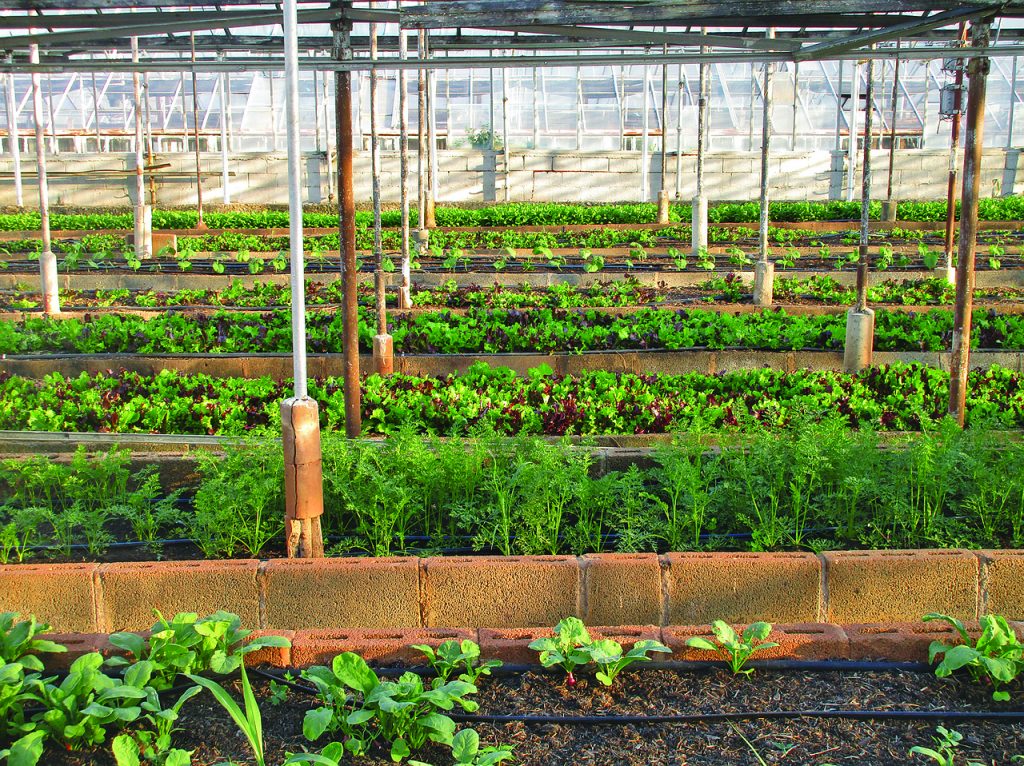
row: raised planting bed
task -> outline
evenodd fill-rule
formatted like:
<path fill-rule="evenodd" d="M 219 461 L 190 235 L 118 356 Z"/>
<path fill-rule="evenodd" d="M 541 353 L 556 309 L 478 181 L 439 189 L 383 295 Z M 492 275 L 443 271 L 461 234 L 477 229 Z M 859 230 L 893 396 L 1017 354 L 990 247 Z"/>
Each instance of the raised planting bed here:
<path fill-rule="evenodd" d="M 730 313 L 722 310 L 642 308 L 632 312 L 543 308 L 539 309 L 469 309 L 464 312 L 441 311 L 393 314 L 387 323 L 396 354 L 577 353 L 592 351 L 742 349 L 782 351 L 843 349 L 846 325 L 846 313 L 788 313 L 780 308 Z M 133 314 L 85 314 L 83 318 L 26 316 L 19 320 L 0 320 L 0 353 L 10 355 L 41 353 L 126 353 L 157 354 L 286 353 L 291 351 L 291 315 L 286 309 L 257 313 L 221 310 L 214 312 L 166 312 L 146 317 Z M 948 349 L 953 327 L 953 312 L 938 308 L 922 313 L 880 310 L 876 312 L 874 349 L 878 351 L 942 352 Z M 991 308 L 978 308 L 973 314 L 971 344 L 974 348 L 1008 351 L 1024 349 L 1024 313 L 1001 313 Z M 306 313 L 307 349 L 314 353 L 343 351 L 343 316 L 335 310 L 313 310 Z M 362 309 L 358 332 L 363 353 L 371 350 L 375 319 L 369 309 Z"/>
<path fill-rule="evenodd" d="M 794 562 L 815 552 L 846 548 L 1016 548 L 1024 545 L 1024 452 L 1020 439 L 1006 433 L 942 431 L 922 435 L 849 433 L 835 421 L 752 437 L 680 437 L 644 448 L 611 448 L 536 439 L 425 440 L 405 433 L 380 443 L 348 440 L 325 433 L 322 444 L 325 501 L 321 525 L 331 556 L 584 554 L 723 550 L 787 552 Z M 89 456 L 83 444 L 73 455 L 55 456 L 26 434 L 13 442 L 37 454 L 5 458 L 0 479 L 0 563 L 140 561 L 155 557 L 179 559 L 282 556 L 284 521 L 284 471 L 281 444 L 271 439 L 199 444 L 193 436 L 183 441 L 190 454 L 146 454 L 148 436 L 130 441 L 137 452 L 113 449 Z M 649 557 L 646 586 L 638 581 L 634 599 L 658 598 L 658 565 Z M 816 595 L 820 571 L 805 572 Z M 813 613 L 801 612 L 786 619 L 813 619 Z M 213 454 L 191 451 L 203 446 L 216 449 Z M 838 595 L 824 600 L 837 609 Z"/>
<path fill-rule="evenodd" d="M 795 416 L 818 417 L 838 414 L 849 426 L 899 430 L 930 428 L 945 417 L 948 405 L 948 373 L 930 367 L 898 364 L 851 374 L 832 372 L 749 370 L 721 374 L 639 375 L 594 371 L 563 378 L 538 370 L 525 379 L 506 369 L 475 364 L 465 375 L 440 378 L 397 375 L 386 378 L 371 375 L 362 382 L 363 434 L 390 434 L 405 429 L 415 432 L 460 436 L 484 428 L 503 434 L 587 435 L 661 433 L 692 428 L 696 421 L 713 430 L 761 429 L 787 423 Z M 275 422 L 280 401 L 289 395 L 290 387 L 267 378 L 242 380 L 167 371 L 151 377 L 128 372 L 66 377 L 54 373 L 38 381 L 0 373 L 0 428 L 5 430 L 150 432 L 238 435 Z M 1024 396 L 1019 372 L 995 367 L 969 374 L 966 416 L 969 423 L 1019 429 L 1024 422 Z M 339 430 L 345 420 L 341 379 L 311 380 L 310 393 L 320 404 L 322 430 Z"/>
<path fill-rule="evenodd" d="M 453 280 L 431 289 L 412 289 L 412 307 L 406 313 L 427 312 L 442 308 L 458 312 L 473 308 L 504 309 L 544 308 L 563 309 L 591 307 L 627 313 L 642 307 L 680 308 L 714 304 L 732 312 L 762 310 L 752 304 L 751 286 L 742 274 L 732 273 L 689 286 L 645 286 L 633 277 L 587 285 L 561 284 L 533 287 L 528 284 L 508 286 L 495 282 L 487 286 L 460 286 Z M 61 291 L 62 313 L 78 318 L 79 313 L 113 312 L 134 309 L 148 317 L 169 310 L 204 310 L 245 308 L 274 309 L 291 305 L 291 288 L 286 284 L 259 280 L 248 286 L 236 279 L 228 288 L 162 291 L 154 288 L 141 290 L 111 289 Z M 789 313 L 836 313 L 855 302 L 855 290 L 826 275 L 804 279 L 781 277 L 775 283 L 774 299 Z M 935 279 L 889 280 L 868 288 L 869 304 L 922 312 L 932 306 L 953 305 L 956 290 L 946 279 Z M 1024 311 L 1024 290 L 1012 287 L 974 290 L 974 301 L 1008 314 Z M 18 319 L 22 314 L 42 312 L 42 297 L 36 290 L 14 290 L 0 293 L 0 310 L 7 309 L 6 319 Z M 309 306 L 340 306 L 342 296 L 340 279 L 326 283 L 306 280 L 305 302 Z M 369 284 L 358 286 L 358 302 L 367 309 L 375 304 L 375 293 Z M 397 295 L 386 295 L 388 309 L 397 309 Z"/>

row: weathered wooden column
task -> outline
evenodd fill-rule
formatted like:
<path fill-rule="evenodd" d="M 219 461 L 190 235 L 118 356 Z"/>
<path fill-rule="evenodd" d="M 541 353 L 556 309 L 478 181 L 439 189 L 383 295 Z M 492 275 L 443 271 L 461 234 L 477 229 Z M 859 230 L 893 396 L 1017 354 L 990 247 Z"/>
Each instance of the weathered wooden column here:
<path fill-rule="evenodd" d="M 49 315 L 60 313 L 60 306 L 58 288 L 57 261 L 52 249 L 49 215 L 45 135 L 43 120 L 43 108 L 39 74 L 34 72 L 31 79 L 39 201 L 41 225 L 42 251 L 39 262 L 44 312 Z M 39 46 L 34 44 L 30 46 L 30 63 L 39 64 Z"/>
<path fill-rule="evenodd" d="M 144 109 L 142 99 L 141 77 L 139 72 L 135 70 L 132 74 L 133 87 L 134 131 L 135 142 L 134 151 L 134 175 L 135 185 L 133 246 L 136 258 L 140 260 L 151 258 L 153 254 L 152 247 L 152 210 L 146 203 L 145 196 L 144 157 Z M 132 62 L 139 63 L 139 49 L 137 37 L 131 37 Z"/>
<path fill-rule="evenodd" d="M 438 193 L 438 168 L 436 114 L 436 99 L 437 95 L 436 76 L 432 70 L 428 69 L 426 73 L 427 97 L 426 117 L 427 121 L 427 162 L 426 167 L 427 181 L 426 218 L 427 228 L 437 228 L 435 212 Z M 429 32 L 425 30 L 424 35 L 425 46 L 428 58 L 430 54 L 429 39 Z"/>
<path fill-rule="evenodd" d="M 759 259 L 755 265 L 753 295 L 755 304 L 761 306 L 771 306 L 773 301 L 774 264 L 768 259 L 769 196 L 770 170 L 769 166 L 772 126 L 771 122 L 772 92 L 771 88 L 774 64 L 764 63 L 761 163 L 760 217 L 759 234 Z"/>
<path fill-rule="evenodd" d="M 410 216 L 410 206 L 408 182 L 409 170 L 408 134 L 407 71 L 403 68 L 398 71 L 400 126 L 400 196 L 401 218 L 401 262 L 400 266 L 401 280 L 398 299 L 399 309 L 408 309 L 412 307 L 411 290 Z M 404 61 L 408 58 L 408 43 L 405 30 L 399 27 L 399 58 Z M 397 6 L 400 10 L 402 4 L 400 0 Z"/>
<path fill-rule="evenodd" d="M 975 279 L 975 253 L 978 228 L 978 202 L 980 194 L 984 117 L 987 77 L 990 65 L 989 59 L 979 57 L 971 60 L 967 68 L 969 82 L 959 240 L 956 273 L 956 300 L 952 344 L 949 414 L 962 426 L 964 422 L 970 357 L 971 317 Z M 990 24 L 986 21 L 971 23 L 971 47 L 984 49 L 989 44 Z"/>
<path fill-rule="evenodd" d="M 900 41 L 897 39 L 897 55 L 894 65 L 894 76 L 892 96 L 890 135 L 890 144 L 888 160 L 887 185 L 887 196 L 886 201 L 882 203 L 881 220 L 892 223 L 896 222 L 898 202 L 893 198 L 893 187 L 895 156 L 897 137 L 897 127 L 900 73 L 900 66 L 901 62 L 899 57 Z"/>
<path fill-rule="evenodd" d="M 377 331 L 373 339 L 373 364 L 374 372 L 381 375 L 390 375 L 393 371 L 393 341 L 387 330 L 386 293 L 382 236 L 381 187 L 380 178 L 380 153 L 377 110 L 378 82 L 379 78 L 377 67 L 372 67 L 370 71 L 370 94 L 371 166 L 375 272 L 374 276 Z M 377 23 L 370 23 L 370 59 L 376 61 L 379 55 L 377 31 Z"/>
<path fill-rule="evenodd" d="M 336 74 L 336 106 L 339 214 L 341 261 L 343 328 L 344 388 L 346 423 L 346 434 L 350 439 L 361 435 L 361 399 L 359 353 L 357 288 L 359 277 L 356 262 L 355 233 L 355 209 L 353 185 L 352 71 L 340 69 Z M 337 25 L 334 32 L 334 56 L 339 61 L 351 61 L 353 57 L 351 45 L 351 24 L 346 21 Z"/>
<path fill-rule="evenodd" d="M 844 371 L 850 373 L 857 372 L 870 366 L 872 362 L 874 327 L 874 313 L 867 305 L 869 253 L 869 214 L 871 195 L 870 191 L 872 175 L 871 166 L 871 150 L 873 119 L 873 59 L 866 63 L 866 103 L 864 123 L 864 147 L 862 165 L 862 189 L 859 257 L 856 286 L 857 297 L 855 307 L 848 311 L 844 351 Z"/>

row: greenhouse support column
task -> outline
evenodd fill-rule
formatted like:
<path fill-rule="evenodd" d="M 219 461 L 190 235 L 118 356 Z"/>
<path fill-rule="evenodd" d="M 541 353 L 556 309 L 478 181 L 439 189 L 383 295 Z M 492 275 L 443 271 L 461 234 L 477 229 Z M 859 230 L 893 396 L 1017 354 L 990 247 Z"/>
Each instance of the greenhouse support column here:
<path fill-rule="evenodd" d="M 398 299 L 400 309 L 408 309 L 412 307 L 411 290 L 410 217 L 410 207 L 408 181 L 409 171 L 407 80 L 407 70 L 403 68 L 398 71 L 400 125 L 400 181 L 401 231 L 401 282 Z M 399 27 L 399 56 L 404 62 L 408 57 L 408 43 L 405 30 Z M 401 8 L 400 0 L 397 7 Z"/>
<path fill-rule="evenodd" d="M 641 168 L 640 201 L 645 203 L 650 197 L 649 170 L 649 149 L 648 145 L 649 129 L 650 92 L 649 73 L 649 66 L 643 65 L 643 100 Z"/>
<path fill-rule="evenodd" d="M 583 97 L 581 67 L 575 67 L 576 115 L 576 125 L 575 148 L 578 153 L 582 150 L 583 134 Z M 579 50 L 576 54 L 579 55 Z"/>
<path fill-rule="evenodd" d="M 427 142 L 426 99 L 427 85 L 425 68 L 419 68 L 418 73 L 418 108 L 417 112 L 418 134 L 417 159 L 418 191 L 418 225 L 417 248 L 420 255 L 424 255 L 427 251 L 429 240 L 429 233 L 427 225 L 427 195 L 426 162 Z M 417 39 L 417 58 L 422 62 L 426 57 L 425 44 L 426 46 L 425 32 L 420 29 Z"/>
<path fill-rule="evenodd" d="M 392 338 L 387 331 L 386 295 L 382 233 L 381 191 L 380 174 L 380 154 L 377 107 L 379 77 L 377 67 L 371 67 L 370 72 L 369 101 L 370 105 L 371 157 L 372 204 L 373 212 L 374 283 L 375 287 L 376 329 L 372 347 L 374 372 L 380 375 L 390 375 L 393 371 L 393 345 Z M 370 23 L 370 59 L 376 61 L 378 58 L 377 23 Z"/>
<path fill-rule="evenodd" d="M 294 397 L 283 401 L 281 406 L 286 492 L 286 537 L 288 557 L 311 558 L 325 555 L 320 518 L 323 512 L 322 457 L 317 403 L 308 396 L 307 385 L 304 269 L 299 106 L 299 81 L 297 27 L 297 0 L 284 0 L 285 92 L 288 168 L 290 268 L 292 302 L 292 340 Z"/>
<path fill-rule="evenodd" d="M 219 101 L 220 115 L 220 149 L 222 169 L 222 201 L 226 205 L 231 203 L 230 189 L 228 147 L 227 124 L 229 115 L 225 73 L 220 73 L 219 82 L 220 97 Z M 223 61 L 223 54 L 219 54 L 219 58 Z M 319 140 L 319 131 L 316 132 Z"/>
<path fill-rule="evenodd" d="M 677 112 L 676 139 L 675 144 L 676 148 L 675 171 L 675 197 L 677 201 L 681 199 L 682 191 L 682 157 L 683 151 L 682 140 L 683 132 L 682 128 L 683 120 L 683 64 L 677 65 Z M 701 66 L 705 66 L 702 62 Z"/>
<path fill-rule="evenodd" d="M 60 307 L 58 289 L 57 262 L 52 250 L 49 217 L 45 135 L 43 119 L 43 108 L 39 73 L 32 73 L 31 79 L 38 187 L 41 227 L 42 249 L 39 259 L 44 312 L 49 315 L 60 313 Z M 38 45 L 30 45 L 30 63 L 39 64 L 39 52 Z"/>
<path fill-rule="evenodd" d="M 146 203 L 145 197 L 144 152 L 144 109 L 142 101 L 141 74 L 137 71 L 132 73 L 133 95 L 134 125 L 134 176 L 135 184 L 133 245 L 136 259 L 140 260 L 152 258 L 152 210 Z M 132 37 L 130 42 L 132 61 L 138 64 L 139 58 L 138 37 Z"/>
<path fill-rule="evenodd" d="M 489 85 L 488 94 L 489 130 L 488 148 L 493 156 L 496 152 L 497 147 L 496 140 L 496 109 L 494 89 L 494 69 L 492 67 L 488 69 L 488 81 Z M 488 55 L 493 58 L 494 52 L 492 49 Z"/>
<path fill-rule="evenodd" d="M 866 103 L 864 123 L 864 133 L 865 137 L 862 164 L 862 179 L 859 257 L 856 284 L 856 304 L 847 314 L 847 322 L 844 352 L 844 370 L 849 373 L 857 372 L 870 366 L 872 361 L 874 326 L 874 313 L 867 305 L 868 270 L 869 260 L 869 215 L 871 196 L 871 152 L 873 117 L 873 60 L 868 60 L 866 66 Z"/>
<path fill-rule="evenodd" d="M 954 113 L 951 122 L 951 134 L 947 186 L 947 204 L 944 245 L 944 263 L 938 270 L 950 283 L 954 283 L 956 276 L 951 258 L 955 245 L 955 225 L 956 215 L 955 202 L 958 178 L 957 163 L 960 138 L 963 78 L 965 62 L 960 58 L 955 76 L 955 87 L 953 103 Z M 959 46 L 963 46 L 966 42 L 967 28 L 963 22 L 960 26 Z"/>
<path fill-rule="evenodd" d="M 668 65 L 662 63 L 661 124 L 660 171 L 661 175 L 658 202 L 658 223 L 664 225 L 669 224 L 669 197 L 667 189 L 667 139 L 668 133 L 667 129 L 668 107 Z M 669 46 L 665 45 L 663 53 L 667 54 Z"/>
<path fill-rule="evenodd" d="M 509 101 L 507 87 L 508 68 L 501 69 L 502 125 L 502 144 L 504 175 L 504 202 L 511 202 L 510 177 L 510 143 L 508 113 L 508 105 Z"/>
<path fill-rule="evenodd" d="M 20 139 L 17 121 L 16 106 L 16 100 L 14 90 L 14 74 L 7 74 L 5 79 L 6 111 L 9 147 L 12 161 L 15 190 L 16 204 L 21 209 L 24 205 L 20 150 Z"/>
<path fill-rule="evenodd" d="M 143 73 L 143 88 L 145 111 L 146 153 L 146 165 L 151 168 L 153 166 L 154 142 L 152 127 L 151 106 L 149 77 L 149 73 Z M 152 208 L 156 203 L 156 186 L 154 174 L 151 171 L 148 176 L 149 194 L 149 204 Z"/>
<path fill-rule="evenodd" d="M 192 87 L 192 106 L 194 126 L 197 206 L 198 219 L 196 229 L 206 229 L 203 210 L 202 178 L 201 169 L 201 159 L 199 139 L 200 124 L 199 117 L 199 107 L 197 87 L 197 75 L 194 67 L 196 60 L 195 37 L 194 32 L 190 34 L 191 48 L 191 59 L 193 66 L 191 75 Z"/>
<path fill-rule="evenodd" d="M 436 112 L 436 99 L 437 95 L 436 80 L 434 72 L 428 69 L 427 74 L 427 185 L 427 222 L 428 228 L 436 228 L 435 210 L 438 193 L 438 183 L 437 174 L 438 168 L 437 145 Z M 429 33 L 427 51 L 429 56 Z"/>
<path fill-rule="evenodd" d="M 970 355 L 971 319 L 975 281 L 975 256 L 982 162 L 984 116 L 986 96 L 986 80 L 990 64 L 988 58 L 974 58 L 968 65 L 969 84 L 960 227 L 956 273 L 956 300 L 952 344 L 949 414 L 962 426 L 964 422 Z M 990 27 L 987 22 L 971 24 L 971 47 L 984 48 L 988 46 Z"/>
<path fill-rule="evenodd" d="M 692 231 L 691 239 L 693 256 L 697 259 L 708 244 L 708 203 L 705 185 L 705 162 L 708 142 L 709 122 L 709 65 L 702 61 L 699 66 L 698 119 L 698 127 L 696 169 L 696 195 L 693 200 L 691 217 Z M 702 45 L 701 52 L 706 53 L 709 49 Z"/>
<path fill-rule="evenodd" d="M 793 68 L 793 93 L 792 116 L 791 135 L 790 150 L 795 153 L 796 151 L 797 131 L 799 98 L 799 78 L 800 66 L 799 62 L 795 62 Z"/>
<path fill-rule="evenodd" d="M 847 151 L 847 186 L 846 193 L 847 201 L 854 201 L 856 163 L 858 143 L 857 117 L 858 113 L 860 96 L 859 90 L 860 84 L 860 74 L 857 62 L 852 62 L 851 92 L 850 105 L 850 114 L 848 122 L 849 130 L 849 137 Z"/>
<path fill-rule="evenodd" d="M 539 107 L 539 101 L 542 96 L 539 92 L 539 84 L 538 69 L 535 65 L 532 71 L 533 88 L 532 111 L 532 149 L 535 150 L 539 149 L 539 124 L 540 120 Z M 621 149 L 621 140 L 620 142 L 620 151 Z"/>
<path fill-rule="evenodd" d="M 350 439 L 361 435 L 361 400 L 359 354 L 357 285 L 359 276 L 356 264 L 355 231 L 355 207 L 353 185 L 353 160 L 352 71 L 337 71 L 336 76 L 336 108 L 339 212 L 342 290 L 345 421 L 346 434 Z M 352 60 L 353 56 L 351 45 L 351 26 L 343 22 L 334 32 L 335 57 L 342 61 Z"/>
<path fill-rule="evenodd" d="M 897 124 L 900 77 L 900 60 L 899 55 L 900 41 L 897 40 L 897 55 L 894 65 L 894 78 L 892 96 L 892 103 L 890 133 L 890 144 L 888 162 L 887 185 L 887 199 L 882 205 L 882 220 L 892 223 L 896 222 L 897 210 L 897 201 L 893 199 L 893 186 L 895 154 L 897 139 Z"/>
<path fill-rule="evenodd" d="M 774 64 L 764 63 L 762 132 L 759 246 L 759 259 L 755 266 L 754 301 L 756 305 L 768 306 L 773 303 L 774 266 L 769 260 L 768 236 L 769 216 L 769 166 L 771 134 L 772 79 Z"/>
<path fill-rule="evenodd" d="M 1018 77 L 1018 57 L 1014 56 L 1012 61 L 1010 87 L 1010 101 L 1008 113 L 1007 126 L 1006 148 L 1011 149 L 1013 145 L 1013 140 L 1017 83 Z"/>

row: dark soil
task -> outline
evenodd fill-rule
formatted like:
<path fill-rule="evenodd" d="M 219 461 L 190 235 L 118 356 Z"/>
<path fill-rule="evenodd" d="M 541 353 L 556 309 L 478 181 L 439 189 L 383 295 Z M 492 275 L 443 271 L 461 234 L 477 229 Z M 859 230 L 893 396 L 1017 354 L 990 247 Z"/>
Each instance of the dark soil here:
<path fill-rule="evenodd" d="M 479 714 L 597 715 L 695 713 L 823 709 L 945 711 L 976 710 L 1024 710 L 1024 683 L 1011 689 L 1015 701 L 1001 706 L 990 701 L 989 691 L 964 679 L 939 680 L 928 674 L 891 671 L 791 672 L 759 670 L 750 678 L 736 678 L 720 669 L 685 672 L 660 670 L 625 672 L 610 691 L 586 676 L 572 689 L 565 687 L 563 675 L 534 672 L 481 680 Z M 787 720 L 750 720 L 733 723 L 615 725 L 595 726 L 526 723 L 476 724 L 484 744 L 514 744 L 517 762 L 526 766 L 642 766 L 652 764 L 702 766 L 789 764 L 884 766 L 906 763 L 931 763 L 923 757 L 907 755 L 913 745 L 930 745 L 939 721 L 864 721 L 802 718 Z M 174 745 L 192 750 L 194 766 L 210 766 L 229 760 L 238 764 L 254 764 L 242 734 L 206 692 L 186 705 Z M 1024 753 L 1024 724 L 1000 722 L 944 722 L 963 735 L 956 763 L 977 762 L 1010 766 L 1012 756 Z M 285 751 L 299 752 L 307 745 L 301 733 L 303 715 L 315 702 L 301 692 L 290 692 L 287 702 L 275 707 L 268 702 L 266 680 L 253 679 L 263 712 L 269 764 L 281 764 Z M 50 752 L 43 757 L 47 766 L 114 766 L 106 749 L 78 753 Z M 452 763 L 444 748 L 434 747 L 417 754 L 420 759 L 439 765 Z M 355 761 L 375 766 L 391 763 L 383 751 L 375 757 Z"/>

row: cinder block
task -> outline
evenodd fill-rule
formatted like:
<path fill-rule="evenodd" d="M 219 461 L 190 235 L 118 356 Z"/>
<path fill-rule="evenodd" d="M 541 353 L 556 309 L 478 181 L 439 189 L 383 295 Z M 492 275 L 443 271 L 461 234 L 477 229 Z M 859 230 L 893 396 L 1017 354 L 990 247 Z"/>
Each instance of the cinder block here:
<path fill-rule="evenodd" d="M 420 628 L 419 581 L 419 559 L 410 558 L 278 559 L 267 562 L 261 569 L 261 589 L 265 602 L 266 627 L 273 629 L 340 628 Z"/>
<path fill-rule="evenodd" d="M 565 616 L 580 616 L 581 571 L 576 558 L 567 556 L 451 557 L 426 559 L 423 565 L 423 612 L 425 625 L 429 627 L 528 627 L 553 625 Z"/>
<path fill-rule="evenodd" d="M 203 616 L 221 610 L 238 614 L 246 627 L 257 628 L 260 620 L 257 580 L 258 560 L 226 560 L 222 561 L 118 563 L 102 565 L 99 572 L 102 597 L 101 611 L 102 629 L 108 632 L 124 630 L 140 630 L 150 628 L 154 621 L 153 609 L 159 609 L 166 617 L 181 612 L 196 612 Z"/>
<path fill-rule="evenodd" d="M 797 553 L 671 553 L 666 556 L 668 563 L 667 581 L 669 602 L 667 614 L 667 624 L 678 625 L 708 624 L 716 619 L 741 623 L 760 621 L 787 623 L 813 622 L 818 619 L 820 596 L 820 561 L 813 554 Z"/>
<path fill-rule="evenodd" d="M 843 629 L 839 626 L 820 623 L 806 623 L 802 624 L 773 625 L 773 629 L 767 640 L 780 645 L 760 651 L 753 655 L 753 660 L 783 659 L 818 660 L 831 659 L 845 659 L 849 652 L 849 642 Z M 673 650 L 672 659 L 686 661 L 720 661 L 725 658 L 720 654 L 687 646 L 686 641 L 693 637 L 714 638 L 710 626 L 668 626 L 662 629 L 665 644 Z M 739 633 L 746 628 L 747 624 L 733 624 L 733 628 Z"/>
<path fill-rule="evenodd" d="M 423 654 L 411 646 L 423 644 L 435 647 L 448 640 L 478 640 L 477 631 L 469 629 L 429 629 L 364 630 L 360 629 L 340 630 L 302 630 L 296 632 L 292 649 L 292 661 L 295 667 L 307 667 L 311 665 L 330 665 L 334 657 L 345 652 L 357 653 L 369 662 L 388 664 L 400 662 L 412 665 L 427 665 Z"/>
<path fill-rule="evenodd" d="M 982 573 L 983 598 L 982 606 L 985 613 L 1000 614 L 1011 620 L 1024 620 L 1024 551 L 996 551 L 992 550 L 979 553 L 983 568 Z"/>
<path fill-rule="evenodd" d="M 839 551 L 825 554 L 826 566 L 826 621 L 840 624 L 871 623 L 918 620 L 926 613 L 937 612 L 965 619 L 976 619 L 979 594 L 979 561 L 972 553 L 959 550 L 925 550 L 921 551 Z"/>
<path fill-rule="evenodd" d="M 246 666 L 269 665 L 280 668 L 293 667 L 291 646 L 286 647 L 269 647 L 256 650 L 245 655 Z M 295 631 L 287 630 L 262 630 L 253 632 L 247 640 L 252 641 L 267 636 L 280 636 L 286 638 L 289 642 L 294 643 Z"/>
<path fill-rule="evenodd" d="M 845 626 L 850 645 L 850 658 L 854 660 L 869 660 L 876 659 L 907 662 L 927 662 L 929 645 L 937 639 L 951 646 L 961 643 L 958 633 L 948 623 L 936 621 L 919 622 L 893 622 L 881 624 L 858 624 Z M 964 624 L 973 639 L 979 634 L 978 622 L 970 621 Z"/>
<path fill-rule="evenodd" d="M 0 611 L 15 611 L 26 617 L 34 615 L 38 621 L 48 623 L 55 631 L 90 633 L 101 629 L 97 621 L 94 576 L 98 568 L 96 564 L 41 564 L 0 566 Z"/>
<path fill-rule="evenodd" d="M 656 625 L 662 622 L 662 605 L 661 562 L 656 554 L 593 554 L 582 557 L 585 588 L 585 608 L 584 622 L 589 625 Z"/>
<path fill-rule="evenodd" d="M 64 672 L 68 670 L 73 662 L 83 655 L 99 651 L 105 658 L 127 655 L 124 651 L 119 649 L 110 643 L 108 634 L 102 633 L 52 633 L 42 637 L 66 647 L 68 651 L 63 653 L 42 653 L 38 655 L 45 667 L 47 672 Z"/>

